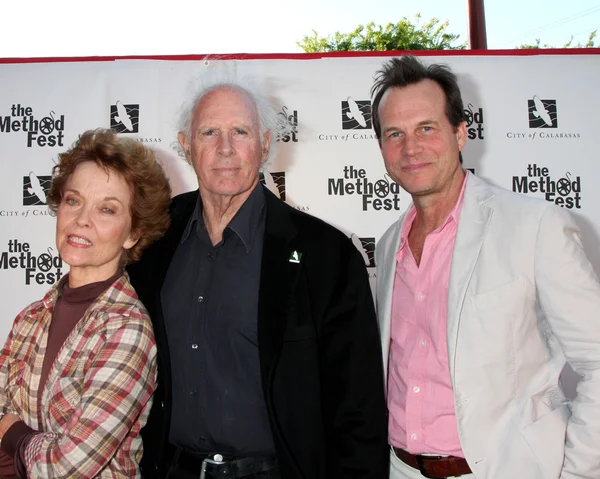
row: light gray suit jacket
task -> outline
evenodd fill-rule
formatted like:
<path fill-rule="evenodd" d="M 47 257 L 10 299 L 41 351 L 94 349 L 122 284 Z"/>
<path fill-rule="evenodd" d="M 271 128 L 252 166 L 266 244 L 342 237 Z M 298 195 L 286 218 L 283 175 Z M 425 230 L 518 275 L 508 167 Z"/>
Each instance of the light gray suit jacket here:
<path fill-rule="evenodd" d="M 469 173 L 460 215 L 452 262 L 448 294 L 447 337 L 449 362 L 459 437 L 464 454 L 477 479 L 583 479 L 600 478 L 600 284 L 583 250 L 578 229 L 570 215 L 559 207 L 545 201 L 530 198 L 493 186 Z M 396 264 L 395 255 L 398 248 L 404 214 L 379 241 L 376 252 L 377 274 L 377 302 L 386 378 L 389 352 L 391 306 Z M 568 405 L 559 383 L 559 377 L 566 360 L 582 378 L 572 405 Z"/>

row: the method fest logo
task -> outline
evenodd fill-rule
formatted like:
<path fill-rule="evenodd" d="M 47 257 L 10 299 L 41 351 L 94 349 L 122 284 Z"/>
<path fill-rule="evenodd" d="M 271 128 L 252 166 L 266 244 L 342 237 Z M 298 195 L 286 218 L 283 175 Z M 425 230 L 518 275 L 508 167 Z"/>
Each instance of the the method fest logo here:
<path fill-rule="evenodd" d="M 35 146 L 44 147 L 64 146 L 64 128 L 65 126 L 64 115 L 56 116 L 55 111 L 50 111 L 48 115 L 41 118 L 36 118 L 31 107 L 20 106 L 22 104 L 12 104 L 10 111 L 10 115 L 0 117 L 0 133 L 6 133 L 8 134 L 17 132 L 26 134 L 26 143 L 27 147 L 31 147 Z"/>
<path fill-rule="evenodd" d="M 25 272 L 24 285 L 37 284 L 53 284 L 61 278 L 63 265 L 62 260 L 50 246 L 46 252 L 36 255 L 32 254 L 30 244 L 27 242 L 16 239 L 12 239 L 8 241 L 7 250 L 0 254 L 0 270 L 15 269 L 21 269 Z"/>
<path fill-rule="evenodd" d="M 298 114 L 297 110 L 289 111 L 288 110 L 287 106 L 283 106 L 282 111 L 277 113 L 277 121 L 278 129 L 276 139 L 277 142 L 281 141 L 285 143 L 292 142 L 298 142 Z"/>
<path fill-rule="evenodd" d="M 377 211 L 382 210 L 400 210 L 400 187 L 397 183 L 390 181 L 387 174 L 382 178 L 373 181 L 368 178 L 366 169 L 362 168 L 356 168 L 351 165 L 343 167 L 343 176 L 339 178 L 328 178 L 328 196 L 334 196 L 357 195 L 362 196 L 362 210 L 365 211 L 372 209 Z"/>
<path fill-rule="evenodd" d="M 549 168 L 530 163 L 527 167 L 527 175 L 523 176 L 513 176 L 512 191 L 520 193 L 542 193 L 545 199 L 567 209 L 581 209 L 581 176 L 573 177 L 570 172 L 566 172 L 564 177 L 555 180 L 550 177 Z"/>

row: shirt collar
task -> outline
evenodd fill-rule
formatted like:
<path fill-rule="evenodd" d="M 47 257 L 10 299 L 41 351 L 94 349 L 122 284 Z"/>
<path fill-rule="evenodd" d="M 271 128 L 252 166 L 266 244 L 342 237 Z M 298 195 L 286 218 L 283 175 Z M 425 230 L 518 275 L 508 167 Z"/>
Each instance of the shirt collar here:
<path fill-rule="evenodd" d="M 459 196 L 452 210 L 444 221 L 434 232 L 441 231 L 446 225 L 452 221 L 458 223 L 459 218 L 467 182 L 470 172 L 465 170 L 464 171 L 465 175 Z M 416 209 L 414 205 L 412 205 L 406 215 L 404 222 L 403 221 L 400 237 L 400 242 L 398 252 L 400 252 L 404 247 L 408 240 L 408 236 L 412 227 L 413 222 L 416 217 Z"/>
<path fill-rule="evenodd" d="M 93 295 L 87 297 L 86 299 L 97 298 L 112 285 L 118 280 L 123 283 L 123 276 L 128 283 L 129 279 L 128 273 L 121 269 L 120 268 L 112 277 L 106 280 L 82 286 L 75 289 L 84 289 L 88 290 L 99 287 L 101 289 L 96 289 Z M 47 309 L 51 309 L 60 296 L 64 294 L 64 288 L 68 287 L 68 281 L 70 273 L 66 273 L 47 291 L 42 300 L 43 305 Z"/>
<path fill-rule="evenodd" d="M 246 200 L 225 229 L 231 231 L 237 235 L 244 245 L 247 253 L 250 251 L 257 233 L 266 203 L 264 191 L 259 182 L 255 187 L 250 195 Z M 199 195 L 195 208 L 182 236 L 181 243 L 186 241 L 195 226 L 198 232 L 205 227 L 202 212 L 203 208 L 201 195 Z"/>
<path fill-rule="evenodd" d="M 250 251 L 257 233 L 266 202 L 264 192 L 260 183 L 258 183 L 248 198 L 231 221 L 227 228 L 237 234 L 244 244 L 247 253 Z"/>
<path fill-rule="evenodd" d="M 460 216 L 460 211 L 462 206 L 463 200 L 468 178 L 470 174 L 470 172 L 466 170 L 463 170 L 465 174 L 463 182 L 459 196 L 456 203 L 454 207 L 440 228 L 442 228 L 451 220 L 457 224 Z"/>
<path fill-rule="evenodd" d="M 188 238 L 197 221 L 198 223 L 198 228 L 204 225 L 201 213 L 202 211 L 202 200 L 200 194 L 198 194 L 197 201 L 193 212 L 183 233 L 180 243 L 183 244 Z"/>
<path fill-rule="evenodd" d="M 51 309 L 56 301 L 58 297 L 63 285 L 68 279 L 68 274 L 66 274 L 50 288 L 44 296 L 42 300 L 43 305 L 47 309 Z"/>

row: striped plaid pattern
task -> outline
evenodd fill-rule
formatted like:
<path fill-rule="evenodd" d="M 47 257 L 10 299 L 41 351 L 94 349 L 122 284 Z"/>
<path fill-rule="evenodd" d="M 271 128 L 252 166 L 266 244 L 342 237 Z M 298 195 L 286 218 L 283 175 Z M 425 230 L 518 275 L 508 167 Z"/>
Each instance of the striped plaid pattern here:
<path fill-rule="evenodd" d="M 141 478 L 138 465 L 142 455 L 141 429 L 147 420 L 156 383 L 156 349 L 150 320 L 125 273 L 90 306 L 64 343 L 50 371 L 44 391 L 38 390 L 53 308 L 58 296 L 58 286 L 53 287 L 42 300 L 31 304 L 18 315 L 0 357 L 0 412 L 15 412 L 29 427 L 42 432 L 33 437 L 26 448 L 26 466 L 29 478 Z M 69 424 L 76 410 L 82 410 L 81 418 L 69 429 Z M 38 410 L 38 397 L 41 393 L 41 410 Z"/>

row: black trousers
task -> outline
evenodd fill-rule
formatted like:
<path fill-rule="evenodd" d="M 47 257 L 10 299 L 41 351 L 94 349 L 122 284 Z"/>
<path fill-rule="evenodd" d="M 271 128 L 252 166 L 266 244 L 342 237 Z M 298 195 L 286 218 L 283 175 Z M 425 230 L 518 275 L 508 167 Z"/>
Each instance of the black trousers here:
<path fill-rule="evenodd" d="M 168 474 L 167 479 L 199 479 L 199 476 L 187 470 L 175 466 L 171 468 Z M 281 479 L 281 475 L 279 469 L 272 469 L 272 470 L 251 474 L 243 477 L 243 479 Z M 207 475 L 207 479 L 211 479 L 216 478 L 216 476 Z"/>
<path fill-rule="evenodd" d="M 172 459 L 172 462 L 167 475 L 166 479 L 199 479 L 200 476 L 199 467 L 200 460 L 195 464 L 193 468 L 190 468 L 186 461 L 182 461 L 178 452 L 176 452 Z M 206 475 L 206 479 L 230 479 L 234 477 L 242 479 L 281 479 L 281 474 L 279 468 L 271 469 L 265 471 L 252 473 L 241 476 L 235 476 L 219 474 L 219 475 L 211 473 L 211 468 L 209 467 Z"/>

